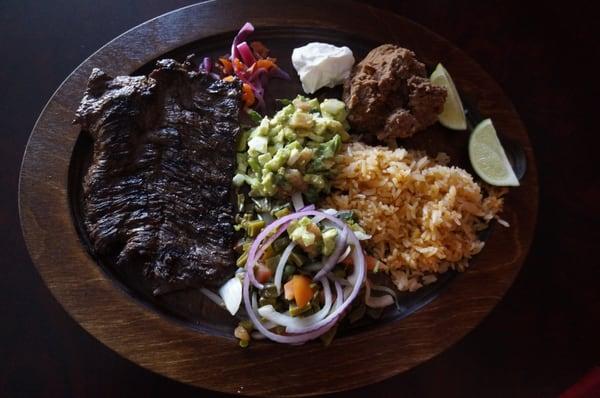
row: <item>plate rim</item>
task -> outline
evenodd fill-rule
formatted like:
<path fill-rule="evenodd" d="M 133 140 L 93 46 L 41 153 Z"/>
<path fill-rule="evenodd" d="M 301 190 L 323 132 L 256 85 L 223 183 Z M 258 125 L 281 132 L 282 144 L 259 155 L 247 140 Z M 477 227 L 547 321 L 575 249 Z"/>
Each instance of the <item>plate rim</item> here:
<path fill-rule="evenodd" d="M 212 0 L 178 9 L 149 20 L 125 32 L 100 48 L 78 66 L 61 84 L 44 107 L 32 130 L 23 158 L 19 181 L 19 216 L 26 245 L 33 262 L 52 294 L 75 321 L 102 343 L 125 358 L 149 370 L 192 385 L 228 393 L 293 395 L 308 395 L 347 390 L 382 380 L 407 370 L 445 350 L 474 328 L 496 305 L 512 284 L 526 257 L 536 224 L 539 192 L 535 159 L 525 128 L 514 108 L 495 81 L 472 59 L 440 36 L 403 17 L 356 2 L 328 1 L 311 1 L 285 6 L 273 0 L 260 0 L 252 4 L 253 12 L 243 13 L 240 4 L 232 0 L 217 1 Z M 337 340 L 326 349 L 314 344 L 286 349 L 285 357 L 290 361 L 308 355 L 314 358 L 332 361 L 346 376 L 306 382 L 306 375 L 314 376 L 314 369 L 300 369 L 279 385 L 263 386 L 260 380 L 274 380 L 267 370 L 250 368 L 244 362 L 281 354 L 283 347 L 273 344 L 257 344 L 248 350 L 239 350 L 231 339 L 203 334 L 166 319 L 117 288 L 89 255 L 80 240 L 71 217 L 68 194 L 68 174 L 72 151 L 79 134 L 66 118 L 75 109 L 93 65 L 101 65 L 108 74 L 129 74 L 160 55 L 204 38 L 236 30 L 248 18 L 258 27 L 282 27 L 282 19 L 297 26 L 322 28 L 325 22 L 329 28 L 354 34 L 347 23 L 360 17 L 382 22 L 364 34 L 379 38 L 400 26 L 423 34 L 445 50 L 445 56 L 451 59 L 461 58 L 466 66 L 459 77 L 480 80 L 489 92 L 483 96 L 484 107 L 500 106 L 499 125 L 523 144 L 527 158 L 528 168 L 524 183 L 528 196 L 516 202 L 529 210 L 527 219 L 516 218 L 514 242 L 518 246 L 509 263 L 500 264 L 503 278 L 489 280 L 489 270 L 471 269 L 452 282 L 436 300 L 405 318 L 357 335 Z M 376 372 L 353 371 L 352 366 L 362 363 L 348 352 L 358 353 L 371 343 L 366 337 L 384 339 L 378 359 L 390 367 Z M 444 337 L 431 332 L 417 342 L 421 347 L 395 346 L 388 343 L 401 331 L 400 342 L 410 343 L 417 330 L 446 327 Z M 311 19 L 301 17 L 317 4 L 321 8 L 344 6 L 350 10 L 348 14 L 334 16 L 323 12 Z M 436 317 L 450 307 L 462 304 L 479 312 L 455 314 L 455 321 Z M 228 17 L 211 24 L 190 23 L 210 16 L 215 22 L 214 13 L 234 9 Z M 490 289 L 488 295 L 467 295 L 475 283 L 484 283 Z M 156 38 L 156 32 L 161 32 L 161 40 L 152 48 L 139 44 Z M 127 321 L 113 319 L 115 304 Z M 235 383 L 222 380 L 242 370 Z M 475 297 L 482 302 L 471 308 L 468 302 Z M 169 360 L 158 360 L 163 354 L 177 357 Z M 269 366 L 272 370 L 283 365 L 272 361 Z M 203 356 L 211 358 L 208 371 Z M 487 96 L 496 98 L 491 104 L 486 104 Z M 303 394 L 295 392 L 302 381 Z M 83 269 L 81 275 L 66 272 Z M 149 340 L 139 343 L 140 336 Z M 272 17 L 275 8 L 279 17 Z"/>

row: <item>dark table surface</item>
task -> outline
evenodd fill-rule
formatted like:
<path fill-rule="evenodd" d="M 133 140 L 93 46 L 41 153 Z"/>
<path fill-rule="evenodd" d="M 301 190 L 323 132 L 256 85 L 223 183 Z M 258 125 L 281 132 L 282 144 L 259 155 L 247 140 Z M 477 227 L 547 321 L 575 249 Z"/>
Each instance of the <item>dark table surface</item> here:
<path fill-rule="evenodd" d="M 541 190 L 538 227 L 531 251 L 520 275 L 506 297 L 480 325 L 449 350 L 407 373 L 342 396 L 385 395 L 465 397 L 498 396 L 556 396 L 600 363 L 600 262 L 596 254 L 599 245 L 600 193 L 597 117 L 600 109 L 599 24 L 593 8 L 572 2 L 534 4 L 521 1 L 506 1 L 487 6 L 479 2 L 431 1 L 379 1 L 369 3 L 405 16 L 428 27 L 463 49 L 499 82 L 513 102 L 528 129 L 537 158 Z M 64 0 L 60 1 L 6 0 L 0 1 L 0 90 L 0 232 L 0 320 L 0 396 L 96 397 L 163 396 L 212 396 L 210 392 L 183 385 L 141 369 L 106 348 L 80 328 L 58 305 L 42 282 L 28 256 L 18 222 L 17 193 L 20 162 L 31 128 L 46 101 L 68 73 L 100 46 L 122 32 L 150 18 L 193 2 L 145 0 L 115 1 Z"/>

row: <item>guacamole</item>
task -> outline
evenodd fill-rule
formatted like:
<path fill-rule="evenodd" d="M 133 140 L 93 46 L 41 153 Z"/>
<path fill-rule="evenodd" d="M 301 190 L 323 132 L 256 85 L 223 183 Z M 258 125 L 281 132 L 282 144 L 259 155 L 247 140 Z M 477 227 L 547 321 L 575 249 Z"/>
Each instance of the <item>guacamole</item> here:
<path fill-rule="evenodd" d="M 316 99 L 309 99 L 299 96 L 270 118 L 264 117 L 258 126 L 245 132 L 239 141 L 237 159 L 237 172 L 233 180 L 235 186 L 250 185 L 250 197 L 270 197 L 289 198 L 294 192 L 302 192 L 308 201 L 314 202 L 321 193 L 329 193 L 329 175 L 335 162 L 334 158 L 344 141 L 349 140 L 346 108 L 343 102 L 336 99 L 327 99 L 321 102 Z"/>

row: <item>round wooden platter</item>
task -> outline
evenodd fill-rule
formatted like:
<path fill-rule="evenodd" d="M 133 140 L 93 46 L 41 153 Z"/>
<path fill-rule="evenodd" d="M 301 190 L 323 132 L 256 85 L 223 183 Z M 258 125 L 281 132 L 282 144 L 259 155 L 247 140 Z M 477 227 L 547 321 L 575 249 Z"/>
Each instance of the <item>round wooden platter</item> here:
<path fill-rule="evenodd" d="M 45 107 L 32 132 L 22 164 L 19 198 L 21 222 L 26 243 L 34 263 L 51 291 L 73 318 L 100 341 L 126 358 L 148 369 L 183 382 L 210 389 L 232 393 L 287 396 L 310 395 L 350 389 L 385 379 L 417 365 L 448 348 L 478 324 L 501 298 L 513 281 L 523 263 L 533 235 L 537 211 L 538 191 L 537 172 L 531 147 L 526 131 L 513 107 L 500 88 L 474 61 L 441 37 L 406 19 L 360 4 L 343 1 L 305 1 L 293 3 L 263 0 L 254 2 L 212 1 L 183 8 L 158 17 L 128 31 L 104 46 L 79 66 L 62 84 Z M 231 39 L 237 29 L 249 20 L 257 29 L 272 32 L 303 42 L 327 38 L 336 43 L 397 43 L 415 51 L 420 59 L 431 66 L 440 61 L 450 70 L 460 91 L 477 104 L 480 114 L 491 117 L 503 137 L 519 145 L 524 151 L 527 169 L 520 186 L 508 193 L 502 217 L 510 223 L 510 228 L 493 228 L 483 251 L 474 259 L 469 270 L 453 279 L 433 301 L 404 318 L 386 322 L 336 338 L 328 348 L 316 342 L 300 346 L 285 346 L 267 342 L 256 342 L 246 349 L 239 348 L 231 337 L 199 330 L 165 315 L 151 306 L 135 299 L 115 282 L 90 256 L 77 231 L 70 203 L 69 171 L 80 129 L 70 124 L 93 66 L 115 76 L 147 69 L 147 64 L 165 54 L 185 51 L 198 42 L 210 43 L 211 38 Z M 465 151 L 468 134 L 459 132 L 451 140 L 459 140 Z"/>

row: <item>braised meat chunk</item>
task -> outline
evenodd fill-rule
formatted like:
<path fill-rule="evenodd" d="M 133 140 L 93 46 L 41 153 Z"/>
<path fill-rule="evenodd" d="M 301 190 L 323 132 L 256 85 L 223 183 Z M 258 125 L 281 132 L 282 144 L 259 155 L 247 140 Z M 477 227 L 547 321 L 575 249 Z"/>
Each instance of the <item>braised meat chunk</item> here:
<path fill-rule="evenodd" d="M 350 77 L 344 84 L 344 100 L 349 110 L 348 119 L 354 130 L 376 134 L 378 139 L 383 140 L 396 137 L 401 138 L 408 137 L 436 122 L 438 114 L 442 112 L 447 93 L 444 88 L 432 85 L 426 75 L 425 65 L 417 60 L 415 53 L 407 49 L 391 44 L 385 44 L 374 49 L 360 62 L 354 67 Z"/>
<path fill-rule="evenodd" d="M 191 287 L 219 283 L 233 272 L 234 262 L 234 211 L 231 183 L 235 167 L 235 142 L 240 129 L 238 118 L 241 105 L 241 84 L 237 81 L 225 82 L 202 72 L 189 62 L 182 64 L 170 59 L 158 61 L 157 68 L 148 76 L 121 76 L 113 78 L 97 69 L 92 72 L 85 95 L 76 114 L 75 122 L 91 134 L 94 141 L 93 159 L 83 183 L 83 208 L 85 225 L 95 253 L 99 257 L 113 259 L 115 267 L 143 267 L 143 274 L 152 281 L 156 294 Z"/>

